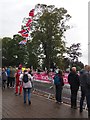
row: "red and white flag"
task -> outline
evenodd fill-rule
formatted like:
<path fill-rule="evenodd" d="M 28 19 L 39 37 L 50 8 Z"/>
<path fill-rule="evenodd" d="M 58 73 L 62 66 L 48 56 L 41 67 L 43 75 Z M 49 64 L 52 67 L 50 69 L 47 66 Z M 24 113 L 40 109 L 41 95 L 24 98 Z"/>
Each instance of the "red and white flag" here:
<path fill-rule="evenodd" d="M 27 40 L 23 40 L 18 43 L 21 44 L 25 45 L 27 42 Z"/>
<path fill-rule="evenodd" d="M 23 30 L 22 30 L 17 33 L 20 33 L 22 37 L 28 37 L 29 36 L 29 32 L 27 29 Z"/>
<path fill-rule="evenodd" d="M 29 36 L 28 32 L 27 34 L 21 34 L 23 38 L 24 37 L 28 37 Z"/>
<path fill-rule="evenodd" d="M 29 19 L 26 24 L 27 27 L 30 26 L 31 22 L 32 24 L 32 19 Z"/>
<path fill-rule="evenodd" d="M 29 12 L 29 16 L 34 17 L 34 9 L 33 9 Z"/>
<path fill-rule="evenodd" d="M 19 33 L 21 34 L 27 31 L 24 29 L 18 32 Z"/>

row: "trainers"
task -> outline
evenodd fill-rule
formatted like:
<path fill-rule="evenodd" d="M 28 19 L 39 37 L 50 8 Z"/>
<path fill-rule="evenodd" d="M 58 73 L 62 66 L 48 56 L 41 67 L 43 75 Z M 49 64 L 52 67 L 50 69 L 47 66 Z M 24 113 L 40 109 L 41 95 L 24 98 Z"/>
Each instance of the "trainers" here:
<path fill-rule="evenodd" d="M 62 104 L 64 102 L 58 102 L 58 104 Z"/>
<path fill-rule="evenodd" d="M 64 102 L 61 101 L 60 103 L 62 104 Z"/>
<path fill-rule="evenodd" d="M 26 104 L 26 101 L 24 101 L 24 104 Z"/>
<path fill-rule="evenodd" d="M 19 93 L 15 93 L 16 97 L 18 94 Z"/>
<path fill-rule="evenodd" d="M 21 93 L 18 94 L 21 95 Z"/>
<path fill-rule="evenodd" d="M 57 99 L 56 101 L 55 99 L 55 103 L 58 103 Z"/>
<path fill-rule="evenodd" d="M 81 108 L 79 112 L 82 113 L 83 112 L 83 108 L 82 110 Z"/>

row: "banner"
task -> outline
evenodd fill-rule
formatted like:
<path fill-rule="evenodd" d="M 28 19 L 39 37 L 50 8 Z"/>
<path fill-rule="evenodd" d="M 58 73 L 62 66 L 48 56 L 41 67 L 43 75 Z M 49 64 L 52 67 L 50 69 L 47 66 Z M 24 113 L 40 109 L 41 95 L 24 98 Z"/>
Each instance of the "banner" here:
<path fill-rule="evenodd" d="M 35 81 L 43 82 L 47 83 L 51 83 L 55 80 L 53 80 L 55 73 L 51 72 L 48 74 L 44 72 L 39 72 L 41 73 L 34 72 L 33 74 Z M 63 77 L 64 83 L 64 84 L 68 84 L 68 73 L 65 73 Z"/>

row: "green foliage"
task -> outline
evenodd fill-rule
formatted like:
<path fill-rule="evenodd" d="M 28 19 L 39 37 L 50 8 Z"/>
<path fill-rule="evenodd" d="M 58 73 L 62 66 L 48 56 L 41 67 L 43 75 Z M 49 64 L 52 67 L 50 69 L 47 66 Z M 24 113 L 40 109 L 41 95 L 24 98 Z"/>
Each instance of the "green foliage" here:
<path fill-rule="evenodd" d="M 80 51 L 80 43 L 76 43 L 78 44 L 73 44 L 69 47 L 67 47 L 67 53 L 69 57 L 72 62 L 77 61 L 78 61 L 78 57 L 81 57 L 82 53 Z"/>
<path fill-rule="evenodd" d="M 14 35 L 13 38 L 13 39 L 6 37 L 2 39 L 2 66 L 18 66 L 20 63 L 29 67 L 30 66 L 34 66 L 34 68 L 36 68 L 38 64 L 37 62 L 37 58 L 35 54 L 33 52 L 33 47 L 32 43 L 27 43 L 26 47 L 25 45 L 19 45 L 19 42 L 24 39 L 22 37 L 18 35 Z"/>
<path fill-rule="evenodd" d="M 8 66 L 12 65 L 12 66 L 20 64 L 18 63 L 23 63 L 24 53 L 25 55 L 24 48 L 25 47 L 21 48 L 20 47 L 18 44 L 18 42 L 19 42 L 21 38 L 22 41 L 22 38 L 19 37 L 21 36 L 16 36 L 19 38 L 19 41 L 15 39 L 13 37 L 13 39 L 6 37 L 2 39 L 2 62 L 3 66 Z"/>
<path fill-rule="evenodd" d="M 37 14 L 34 19 L 33 25 L 33 29 L 32 36 L 34 43 L 38 44 L 37 45 L 36 47 L 37 51 L 37 55 L 43 54 L 44 55 L 43 60 L 43 65 L 44 63 L 47 68 L 50 68 L 50 64 L 53 62 L 55 62 L 59 65 L 62 61 L 64 57 L 63 58 L 63 54 L 64 54 L 66 50 L 65 47 L 65 43 L 63 39 L 64 37 L 64 33 L 68 28 L 69 30 L 69 26 L 65 24 L 67 20 L 68 20 L 72 17 L 68 14 L 67 15 L 67 10 L 63 8 L 55 8 L 55 6 L 49 6 L 41 4 L 42 5 L 39 5 L 41 9 L 42 10 L 38 13 Z M 40 45 L 42 45 L 42 48 L 40 48 Z M 37 6 L 38 8 L 38 5 Z"/>

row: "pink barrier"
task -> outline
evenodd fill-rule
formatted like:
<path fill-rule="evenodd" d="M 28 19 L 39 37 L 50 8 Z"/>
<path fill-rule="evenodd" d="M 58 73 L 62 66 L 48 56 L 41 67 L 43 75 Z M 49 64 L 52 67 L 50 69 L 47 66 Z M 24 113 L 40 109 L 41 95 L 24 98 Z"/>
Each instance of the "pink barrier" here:
<path fill-rule="evenodd" d="M 49 75 L 44 72 L 38 73 L 34 72 L 33 75 L 35 80 L 38 81 L 42 82 L 51 83 L 53 82 L 53 78 L 55 74 L 56 73 L 50 72 Z M 68 78 L 67 80 L 68 76 L 68 73 L 65 73 L 63 77 L 64 83 L 64 84 L 68 84 Z"/>

